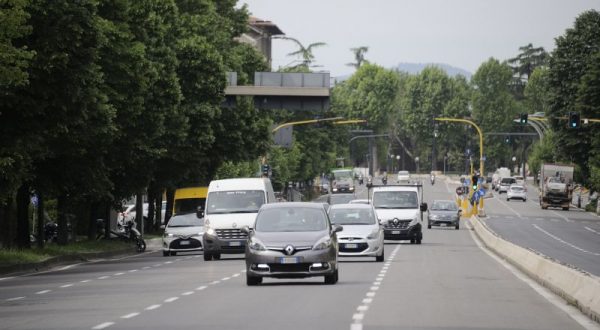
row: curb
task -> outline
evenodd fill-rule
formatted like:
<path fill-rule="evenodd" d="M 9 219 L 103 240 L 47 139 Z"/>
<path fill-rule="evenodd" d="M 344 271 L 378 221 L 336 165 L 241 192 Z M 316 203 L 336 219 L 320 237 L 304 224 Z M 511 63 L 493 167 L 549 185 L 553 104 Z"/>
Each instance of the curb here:
<path fill-rule="evenodd" d="M 489 229 L 477 216 L 470 217 L 470 222 L 476 234 L 486 247 L 510 263 L 542 285 L 563 298 L 570 304 L 576 307 L 593 320 L 600 323 L 600 278 L 593 275 L 558 262 L 541 254 L 514 244 L 502 238 Z"/>

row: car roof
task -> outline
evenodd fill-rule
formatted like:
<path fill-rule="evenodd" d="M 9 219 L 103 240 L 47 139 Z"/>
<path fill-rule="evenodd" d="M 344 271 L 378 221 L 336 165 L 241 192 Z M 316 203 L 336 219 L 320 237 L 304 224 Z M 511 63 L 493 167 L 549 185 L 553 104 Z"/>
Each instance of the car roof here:
<path fill-rule="evenodd" d="M 323 209 L 323 203 L 305 202 L 283 202 L 279 203 L 275 203 L 263 204 L 261 208 L 262 209 L 268 209 L 287 208 L 291 207 L 304 208 Z"/>
<path fill-rule="evenodd" d="M 418 186 L 406 185 L 390 185 L 386 186 L 381 186 L 372 188 L 373 192 L 386 191 L 413 191 L 418 192 Z"/>
<path fill-rule="evenodd" d="M 356 204 L 358 203 L 352 204 L 348 203 L 346 204 L 335 204 L 330 206 L 330 210 L 339 209 L 372 209 L 372 205 L 368 204 Z"/>

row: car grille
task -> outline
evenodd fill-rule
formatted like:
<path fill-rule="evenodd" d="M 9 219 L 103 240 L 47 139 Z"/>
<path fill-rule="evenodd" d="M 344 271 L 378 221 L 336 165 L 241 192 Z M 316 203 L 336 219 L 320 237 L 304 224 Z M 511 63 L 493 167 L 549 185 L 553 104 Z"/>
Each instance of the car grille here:
<path fill-rule="evenodd" d="M 404 229 L 408 228 L 409 224 L 410 224 L 411 220 L 400 220 L 396 225 L 393 221 L 389 221 L 385 223 L 384 228 L 389 229 Z"/>
<path fill-rule="evenodd" d="M 356 243 L 357 247 L 355 248 L 346 248 L 346 244 L 344 243 L 339 245 L 339 252 L 361 252 L 367 249 L 368 248 L 368 244 L 366 243 Z"/>
<path fill-rule="evenodd" d="M 180 239 L 176 239 L 171 242 L 169 246 L 172 249 L 190 249 L 199 248 L 202 246 L 200 241 L 193 239 L 185 240 L 189 242 L 189 244 L 185 245 L 180 244 L 182 240 Z"/>
<path fill-rule="evenodd" d="M 245 239 L 247 238 L 247 234 L 243 233 L 240 229 L 216 229 L 216 232 L 219 239 Z"/>
<path fill-rule="evenodd" d="M 273 263 L 275 264 L 268 264 L 270 268 L 271 272 L 308 272 L 311 264 L 309 263 L 287 264 L 279 264 Z"/>

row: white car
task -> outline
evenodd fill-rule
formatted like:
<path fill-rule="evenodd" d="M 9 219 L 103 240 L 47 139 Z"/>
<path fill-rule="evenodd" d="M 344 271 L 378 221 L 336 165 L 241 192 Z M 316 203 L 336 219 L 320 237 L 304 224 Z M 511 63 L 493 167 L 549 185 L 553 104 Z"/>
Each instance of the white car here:
<path fill-rule="evenodd" d="M 397 177 L 398 184 L 399 183 L 409 183 L 410 181 L 410 173 L 407 171 L 399 171 Z"/>
<path fill-rule="evenodd" d="M 204 232 L 203 219 L 198 218 L 197 213 L 190 213 L 188 214 L 178 215 L 171 217 L 168 223 L 164 228 L 164 232 L 162 240 L 163 252 L 163 256 L 175 255 L 179 252 L 203 251 L 202 240 Z"/>
<path fill-rule="evenodd" d="M 498 193 L 500 194 L 504 192 L 507 192 L 510 186 L 514 184 L 516 184 L 516 182 L 515 178 L 511 177 L 506 177 L 501 179 L 498 188 Z"/>
<path fill-rule="evenodd" d="M 359 204 L 337 204 L 330 207 L 329 212 L 330 220 L 332 225 L 340 225 L 344 227 L 343 231 L 337 234 L 339 249 L 339 256 L 360 257 L 375 257 L 377 262 L 383 262 L 384 258 L 384 237 L 383 230 L 378 221 L 375 211 L 371 205 Z"/>
<path fill-rule="evenodd" d="M 508 188 L 507 193 L 507 201 L 509 201 L 512 199 L 520 199 L 524 202 L 526 202 L 527 198 L 527 191 L 524 186 L 515 184 L 513 184 Z"/>
<path fill-rule="evenodd" d="M 135 204 L 129 204 L 124 206 L 124 211 L 119 213 L 117 216 L 117 221 L 120 223 L 124 223 L 129 220 L 134 221 L 136 216 L 136 208 Z M 161 211 L 161 222 L 164 223 L 166 211 L 166 201 L 163 201 Z M 143 217 L 145 220 L 148 216 L 149 203 L 143 203 Z"/>
<path fill-rule="evenodd" d="M 354 199 L 349 202 L 349 204 L 370 204 L 369 200 L 367 199 Z"/>

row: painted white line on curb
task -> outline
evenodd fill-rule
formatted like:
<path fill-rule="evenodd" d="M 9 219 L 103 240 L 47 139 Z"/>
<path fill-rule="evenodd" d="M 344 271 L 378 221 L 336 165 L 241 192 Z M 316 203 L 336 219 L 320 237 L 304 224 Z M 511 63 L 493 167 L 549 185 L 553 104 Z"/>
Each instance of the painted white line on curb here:
<path fill-rule="evenodd" d="M 149 311 L 152 310 L 156 309 L 162 306 L 159 304 L 154 304 L 156 305 L 152 305 L 145 308 L 145 310 Z"/>
<path fill-rule="evenodd" d="M 113 322 L 107 322 L 100 324 L 96 326 L 92 327 L 92 329 L 97 330 L 104 329 L 113 325 L 115 323 Z"/>
<path fill-rule="evenodd" d="M 139 315 L 140 313 L 135 312 L 133 313 L 132 313 L 121 316 L 122 319 L 127 319 L 132 318 Z"/>

